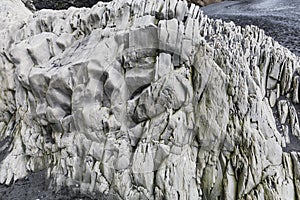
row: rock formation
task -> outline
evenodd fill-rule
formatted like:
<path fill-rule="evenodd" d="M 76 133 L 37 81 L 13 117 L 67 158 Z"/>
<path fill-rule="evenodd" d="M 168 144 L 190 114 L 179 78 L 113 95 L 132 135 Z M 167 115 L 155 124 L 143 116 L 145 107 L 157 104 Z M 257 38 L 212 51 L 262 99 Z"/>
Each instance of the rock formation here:
<path fill-rule="evenodd" d="M 72 6 L 77 7 L 91 7 L 96 4 L 99 0 L 54 0 L 50 1 L 46 0 L 22 0 L 23 3 L 30 9 L 34 11 L 37 9 L 37 10 L 44 9 L 53 9 L 57 10 L 66 9 Z M 189 0 L 187 1 L 201 6 L 205 6 L 211 4 L 223 1 L 221 0 Z M 113 0 L 111 0 L 100 0 L 103 2 L 109 2 Z"/>
<path fill-rule="evenodd" d="M 91 7 L 96 4 L 99 0 L 50 0 L 52 1 L 46 0 L 30 0 L 37 10 L 43 9 L 45 8 L 48 9 L 54 9 L 58 10 L 62 9 L 66 9 L 72 6 L 77 7 Z M 110 0 L 100 0 L 103 2 L 108 2 L 112 0 Z M 27 0 L 23 0 L 27 2 L 29 1 Z"/>
<path fill-rule="evenodd" d="M 0 4 L 1 23 L 0 46 L 0 183 L 8 185 L 32 173 L 46 168 L 53 187 L 68 187 L 97 198 L 97 193 L 114 194 L 116 199 L 289 199 L 297 199 L 300 195 L 300 174 L 299 75 L 299 58 L 254 26 L 240 27 L 233 24 L 207 18 L 195 4 L 174 0 L 118 0 L 108 3 L 100 2 L 91 8 L 72 8 L 60 11 L 44 10 L 32 14 L 18 1 L 3 0 Z"/>
<path fill-rule="evenodd" d="M 201 6 L 205 6 L 210 4 L 217 3 L 221 2 L 223 0 L 187 0 L 193 3 Z"/>

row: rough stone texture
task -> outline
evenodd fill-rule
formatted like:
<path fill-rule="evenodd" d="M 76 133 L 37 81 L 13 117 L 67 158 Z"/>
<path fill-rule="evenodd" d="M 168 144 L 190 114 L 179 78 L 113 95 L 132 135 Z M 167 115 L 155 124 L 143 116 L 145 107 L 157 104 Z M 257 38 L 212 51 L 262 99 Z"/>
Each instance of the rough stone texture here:
<path fill-rule="evenodd" d="M 72 6 L 77 7 L 91 7 L 96 4 L 99 0 L 50 0 L 52 1 L 47 0 L 23 0 L 28 2 L 31 1 L 35 8 L 39 10 L 42 9 L 55 9 L 57 10 L 66 9 Z M 102 0 L 100 1 L 107 2 L 112 1 L 110 0 Z"/>
<path fill-rule="evenodd" d="M 211 4 L 218 3 L 224 0 L 187 0 L 193 3 L 201 6 L 205 6 Z"/>
<path fill-rule="evenodd" d="M 300 1 L 296 0 L 287 0 L 283 1 L 277 0 L 251 0 L 249 1 L 228 1 L 212 5 L 207 6 L 202 8 L 204 14 L 206 14 L 211 18 L 217 19 L 221 19 L 225 21 L 233 21 L 237 25 L 244 27 L 250 24 L 257 26 L 265 31 L 266 35 L 270 36 L 281 44 L 281 45 L 286 47 L 296 55 L 300 56 L 299 34 L 300 26 Z"/>
<path fill-rule="evenodd" d="M 26 6 L 27 7 L 31 10 L 35 11 L 37 8 L 37 10 L 44 9 L 54 9 L 56 10 L 67 9 L 72 6 L 77 7 L 91 7 L 96 4 L 99 0 L 51 0 L 53 1 L 45 0 L 22 0 Z M 189 0 L 187 1 L 201 6 L 205 6 L 211 4 L 220 2 L 223 0 Z M 101 0 L 103 2 L 109 2 L 113 0 L 111 0 Z"/>
<path fill-rule="evenodd" d="M 107 194 L 115 193 L 119 199 L 295 199 L 300 196 L 300 162 L 299 145 L 300 141 L 298 84 L 299 80 L 299 58 L 280 45 L 255 26 L 240 27 L 220 20 L 212 20 L 203 15 L 198 6 L 183 1 L 167 0 L 119 0 L 108 3 L 99 3 L 91 8 L 72 8 L 61 11 L 44 10 L 31 14 L 24 6 L 15 0 L 16 10 L 2 10 L 3 6 L 14 5 L 5 0 L 0 3 L 1 15 L 5 14 L 0 35 L 0 149 L 0 183 L 7 185 L 45 168 L 55 188 L 67 187 L 95 197 L 98 193 Z"/>
<path fill-rule="evenodd" d="M 114 194 L 106 195 L 100 193 L 95 195 L 82 194 L 78 189 L 76 190 L 66 187 L 57 190 L 54 188 L 49 188 L 50 180 L 46 176 L 47 173 L 46 170 L 36 172 L 32 173 L 24 178 L 17 181 L 11 186 L 0 185 L 0 192 L 1 196 L 0 197 L 1 200 L 39 200 L 37 199 L 44 200 L 92 200 L 96 199 L 105 200 L 112 200 L 116 199 Z"/>

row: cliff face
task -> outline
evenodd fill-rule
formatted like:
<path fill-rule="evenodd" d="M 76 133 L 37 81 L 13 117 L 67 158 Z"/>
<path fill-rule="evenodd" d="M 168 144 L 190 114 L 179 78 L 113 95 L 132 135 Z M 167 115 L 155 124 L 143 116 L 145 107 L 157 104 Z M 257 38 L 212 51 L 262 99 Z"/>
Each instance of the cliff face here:
<path fill-rule="evenodd" d="M 50 1 L 46 0 L 31 0 L 36 9 L 40 10 L 41 9 L 47 8 L 48 9 L 54 9 L 58 10 L 62 9 L 66 9 L 72 6 L 77 7 L 91 7 L 96 4 L 99 0 L 54 0 Z M 108 2 L 112 0 L 110 0 L 102 0 L 102 2 Z M 26 1 L 28 2 L 28 0 L 23 0 Z"/>
<path fill-rule="evenodd" d="M 53 9 L 57 10 L 66 9 L 72 6 L 77 7 L 91 7 L 96 4 L 99 0 L 54 0 L 50 1 L 46 0 L 22 0 L 26 6 L 32 10 L 49 9 Z M 189 0 L 187 1 L 201 6 L 205 6 L 211 4 L 223 1 L 221 0 Z M 101 0 L 101 2 L 109 2 L 113 0 L 111 0 Z"/>
<path fill-rule="evenodd" d="M 248 26 L 244 29 L 233 24 L 207 18 L 196 5 L 174 0 L 140 1 L 119 0 L 108 3 L 99 3 L 90 9 L 82 8 L 59 11 L 45 10 L 23 16 L 22 12 L 15 12 L 13 22 L 9 22 L 10 15 L 4 18 L 5 28 L 1 30 L 0 41 L 0 112 L 0 183 L 9 184 L 35 171 L 47 168 L 49 177 L 56 187 L 67 187 L 92 195 L 99 193 L 116 193 L 116 198 L 127 199 L 236 199 L 244 198 L 261 199 L 295 199 L 300 196 L 300 174 L 299 151 L 300 131 L 298 114 L 299 110 L 299 58 L 273 40 L 256 27 Z M 2 1 L 0 8 L 10 2 Z M 21 4 L 14 4 L 25 11 Z"/>

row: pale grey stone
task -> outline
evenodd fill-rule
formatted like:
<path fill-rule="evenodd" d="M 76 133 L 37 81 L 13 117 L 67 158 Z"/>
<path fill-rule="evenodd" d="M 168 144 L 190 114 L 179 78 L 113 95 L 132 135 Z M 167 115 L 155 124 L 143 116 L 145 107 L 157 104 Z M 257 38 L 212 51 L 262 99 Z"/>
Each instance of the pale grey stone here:
<path fill-rule="evenodd" d="M 60 11 L 45 10 L 32 13 L 18 0 L 0 2 L 0 36 L 0 176 L 0 183 L 7 185 L 24 177 L 30 172 L 48 168 L 48 175 L 56 186 L 75 188 L 92 196 L 97 192 L 108 194 L 113 190 L 123 199 L 290 199 L 299 196 L 299 155 L 297 145 L 300 141 L 299 114 L 299 58 L 273 40 L 255 26 L 239 27 L 234 24 L 207 18 L 196 5 L 184 1 L 158 0 L 118 0 L 108 3 L 99 3 L 91 8 L 72 8 Z M 13 138 L 9 144 L 5 143 L 7 137 Z"/>
<path fill-rule="evenodd" d="M 281 124 L 285 124 L 286 121 L 289 113 L 289 106 L 288 101 L 284 100 L 280 100 L 279 102 L 278 100 L 278 110 L 280 122 Z"/>

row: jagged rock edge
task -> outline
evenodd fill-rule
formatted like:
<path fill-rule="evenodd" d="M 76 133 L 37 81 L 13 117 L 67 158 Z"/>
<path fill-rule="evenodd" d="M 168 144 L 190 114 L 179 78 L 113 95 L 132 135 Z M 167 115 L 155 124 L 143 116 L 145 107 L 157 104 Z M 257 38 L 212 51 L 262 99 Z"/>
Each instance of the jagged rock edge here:
<path fill-rule="evenodd" d="M 169 56 L 164 54 L 174 53 L 173 54 L 177 54 L 184 61 L 179 61 L 179 63 L 189 66 L 194 64 L 194 56 L 196 56 L 199 63 L 210 66 L 213 66 L 212 69 L 217 75 L 216 79 L 221 78 L 225 82 L 229 75 L 232 76 L 230 73 L 228 76 L 228 70 L 232 70 L 221 61 L 228 61 L 232 60 L 232 65 L 238 66 L 239 64 L 247 66 L 244 72 L 250 71 L 256 74 L 255 67 L 260 65 L 259 73 L 263 74 L 261 78 L 254 77 L 254 83 L 252 82 L 255 91 L 255 81 L 261 92 L 260 97 L 255 100 L 260 100 L 258 104 L 264 104 L 265 108 L 272 107 L 274 110 L 276 104 L 281 105 L 283 100 L 281 99 L 286 99 L 290 102 L 289 109 L 289 113 L 294 122 L 290 127 L 294 136 L 299 137 L 297 132 L 299 125 L 297 122 L 297 117 L 294 113 L 293 108 L 298 104 L 297 99 L 297 90 L 294 90 L 293 87 L 298 87 L 297 76 L 294 78 L 297 74 L 297 70 L 299 66 L 299 58 L 294 55 L 287 50 L 276 43 L 271 38 L 264 36 L 263 32 L 255 27 L 251 27 L 249 26 L 244 29 L 235 26 L 231 23 L 224 23 L 218 20 L 211 20 L 200 14 L 199 7 L 192 4 L 189 8 L 185 3 L 182 7 L 188 11 L 182 16 L 174 14 L 174 9 L 173 12 L 173 17 L 167 5 L 171 5 L 168 0 L 166 4 L 162 1 L 157 1 L 156 8 L 148 14 L 155 17 L 154 24 L 151 22 L 149 27 L 155 27 L 156 19 L 160 25 L 160 30 L 168 29 L 168 25 L 177 26 L 172 19 L 175 15 L 177 21 L 186 23 L 186 27 L 190 27 L 188 23 L 196 23 L 193 19 L 197 19 L 200 24 L 203 23 L 198 30 L 201 36 L 200 38 L 194 37 L 190 38 L 195 45 L 199 44 L 199 50 L 193 46 L 198 53 L 187 53 L 187 55 L 181 54 L 180 50 L 178 51 L 177 47 L 169 43 L 164 44 L 163 42 L 159 43 L 159 49 L 162 60 Z M 88 21 L 90 18 L 89 13 L 95 11 L 96 13 L 104 7 L 105 7 L 102 17 L 104 14 L 107 21 L 102 24 L 102 29 L 109 27 L 112 29 L 121 30 L 126 27 L 122 22 L 118 25 L 114 23 L 114 19 L 117 20 L 122 18 L 114 18 L 113 11 L 118 10 L 114 7 L 122 6 L 119 8 L 124 9 L 123 5 L 128 6 L 132 9 L 130 17 L 142 16 L 146 13 L 141 13 L 133 8 L 143 5 L 144 1 L 140 2 L 135 2 L 131 4 L 123 4 L 119 1 L 108 4 L 104 4 L 100 3 L 91 9 L 76 9 L 72 8 L 67 11 L 59 12 L 55 12 L 55 15 L 59 14 L 67 16 L 70 18 L 75 16 L 75 22 L 76 20 L 76 14 L 80 13 L 79 24 L 74 23 L 75 31 L 71 32 L 73 33 L 70 44 L 63 44 L 67 40 L 64 38 L 57 44 L 61 52 L 65 52 L 69 47 L 68 45 L 72 45 L 78 41 L 84 42 L 84 37 L 91 34 L 94 30 L 98 29 L 98 23 L 93 24 Z M 21 30 L 11 29 L 11 32 L 4 37 L 16 38 L 15 42 L 22 41 L 39 33 L 36 29 L 26 30 L 28 24 L 38 25 L 42 32 L 54 32 L 58 36 L 63 35 L 57 30 L 51 30 L 51 19 L 50 24 L 42 18 L 54 12 L 52 11 L 44 11 L 35 13 L 31 19 L 27 22 Z M 269 133 L 274 136 L 270 137 L 267 133 L 263 133 L 265 138 L 276 138 L 275 141 L 272 140 L 267 142 L 274 145 L 279 144 L 281 148 L 285 148 L 285 141 L 280 134 L 284 135 L 280 129 L 281 124 L 277 123 L 278 127 L 270 127 L 273 133 Z M 4 50 L 1 55 L 2 59 L 8 61 L 13 64 L 17 64 L 17 59 L 16 59 L 10 55 L 13 48 L 10 44 L 3 44 L 1 46 Z M 17 102 L 12 110 L 10 110 L 11 114 L 17 118 L 16 120 L 12 120 L 12 122 L 17 121 L 17 124 L 24 123 L 21 114 L 25 114 L 21 107 Z M 203 136 L 204 133 L 196 130 L 194 134 L 197 134 L 196 145 L 200 149 L 198 154 L 206 154 L 201 151 L 207 151 L 207 149 L 203 150 L 205 144 L 200 144 L 207 142 Z M 297 164 L 297 153 L 294 152 L 290 153 L 282 153 L 285 159 L 291 159 L 292 157 L 293 162 L 292 166 L 295 166 L 299 168 L 299 160 Z M 181 73 L 186 73 L 187 77 L 189 71 L 196 74 L 204 73 L 203 69 L 197 70 L 197 67 L 186 67 Z M 21 79 L 17 76 L 19 80 L 16 80 L 16 84 L 18 84 L 30 91 L 30 83 Z M 204 187 L 204 194 L 213 198 L 216 193 L 213 189 L 208 189 L 203 186 L 200 181 L 198 184 Z M 199 86 L 200 92 L 199 97 L 195 96 L 193 98 L 202 101 L 204 92 L 208 91 L 207 87 L 202 88 L 203 82 Z M 230 95 L 235 97 L 235 88 L 241 86 L 232 84 L 229 82 L 230 87 L 228 88 Z M 35 60 L 31 58 L 34 64 L 39 64 L 39 62 L 43 65 L 50 65 L 47 59 L 40 61 Z M 16 180 L 27 174 L 23 170 L 22 173 L 12 173 L 16 176 L 12 179 Z M 270 188 L 268 188 L 268 183 L 263 183 L 263 188 L 269 189 L 270 193 L 269 195 L 275 195 L 277 191 L 274 191 Z M 246 117 L 247 112 L 238 110 L 236 114 L 242 118 Z M 267 120 L 271 121 L 269 123 L 274 125 L 276 120 L 273 116 L 267 116 Z M 287 115 L 285 111 L 280 110 L 280 120 L 285 124 L 284 118 L 282 120 L 282 115 Z M 13 131 L 5 133 L 6 136 L 15 131 L 13 135 L 17 135 L 17 128 L 12 128 Z M 147 193 L 148 197 L 151 198 L 152 194 L 148 194 L 149 191 L 144 191 L 143 188 L 137 193 Z M 23 30 L 24 33 L 29 35 L 18 39 L 18 34 L 22 33 Z M 147 120 L 147 117 L 137 118 L 137 122 Z M 177 35 L 178 31 L 172 27 L 170 31 Z M 236 38 L 236 42 L 229 42 L 231 37 Z M 245 191 L 240 190 L 238 195 L 241 197 Z M 205 117 L 206 116 L 195 116 L 195 120 Z M 200 78 L 196 75 L 192 77 L 195 81 Z M 295 187 L 296 195 L 299 194 L 299 188 Z M 13 180 L 8 178 L 4 182 L 9 183 Z M 229 49 L 233 49 L 233 53 L 231 56 L 228 50 Z M 254 70 L 247 69 L 248 66 L 253 66 Z M 202 188 L 197 191 L 200 196 L 202 192 Z M 110 33 L 104 33 L 104 37 L 108 37 Z M 176 112 L 182 108 L 177 106 L 175 110 Z M 281 151 L 277 147 L 276 151 L 278 155 Z M 214 183 L 207 188 L 214 188 L 215 183 Z M 246 106 L 241 106 L 237 105 L 238 108 L 248 107 Z M 253 195 L 256 193 L 251 194 L 251 189 L 247 195 Z M 35 123 L 40 124 L 45 122 L 38 121 Z M 201 168 L 196 170 L 201 174 Z M 272 176 L 266 176 L 271 179 L 275 176 L 274 175 Z M 200 105 L 194 105 L 194 110 L 197 110 L 195 108 Z M 22 75 L 18 71 L 15 75 Z M 274 79 L 276 80 L 275 83 L 276 87 L 274 89 Z M 202 127 L 198 125 L 197 129 L 201 129 Z M 142 89 L 142 91 L 147 91 L 148 86 L 146 89 Z M 274 78 L 274 73 L 279 76 L 275 77 Z M 1 169 L 3 169 L 3 165 L 1 162 Z M 126 195 L 121 194 L 124 199 Z M 271 65 L 268 60 L 268 59 L 271 59 Z M 217 163 L 211 162 L 214 166 Z M 232 82 L 237 77 L 233 77 Z M 276 93 L 275 100 L 274 99 L 274 93 Z M 55 138 L 53 142 L 58 142 Z M 55 179 L 56 174 L 52 174 Z M 199 177 L 204 182 L 203 177 Z M 292 180 L 297 182 L 297 178 Z M 14 90 L 13 85 L 11 89 L 9 90 Z M 16 93 L 20 94 L 22 93 L 17 91 Z M 83 20 L 87 17 L 87 21 Z M 275 66 L 279 64 L 279 68 Z M 221 102 L 225 102 L 224 98 Z M 273 162 L 278 162 L 278 159 Z M 277 62 L 273 60 L 278 59 Z M 204 167 L 204 169 L 211 170 Z M 237 55 L 240 57 L 235 58 Z M 286 137 L 287 133 L 283 136 Z M 229 48 L 230 45 L 234 45 Z M 138 49 L 132 49 L 135 51 Z M 279 58 L 275 56 L 279 55 Z M 237 71 L 232 73 L 238 73 Z M 205 82 L 204 85 L 208 85 Z M 257 96 L 257 93 L 253 93 Z M 292 100 L 291 97 L 295 97 Z M 193 103 L 196 103 L 195 99 Z M 18 103 L 22 105 L 22 102 Z M 251 117 L 252 120 L 255 117 Z M 240 151 L 238 149 L 234 151 Z M 92 27 L 94 25 L 97 27 Z M 52 37 L 51 34 L 48 35 Z M 66 37 L 65 35 L 61 37 Z M 47 82 L 47 77 L 45 77 Z M 294 83 L 292 87 L 292 82 Z M 26 155 L 30 157 L 31 155 Z"/>

